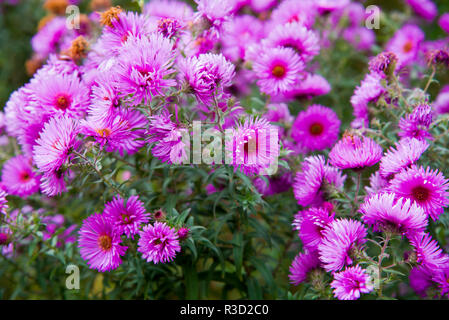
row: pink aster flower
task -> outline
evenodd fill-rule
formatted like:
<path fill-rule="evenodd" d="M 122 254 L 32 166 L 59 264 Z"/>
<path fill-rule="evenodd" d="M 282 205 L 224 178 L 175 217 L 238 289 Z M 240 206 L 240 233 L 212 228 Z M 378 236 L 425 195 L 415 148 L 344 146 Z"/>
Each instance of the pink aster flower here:
<path fill-rule="evenodd" d="M 437 241 L 433 240 L 430 234 L 423 232 L 412 235 L 410 238 L 410 244 L 414 247 L 417 258 L 417 262 L 427 268 L 431 269 L 436 269 L 444 267 L 449 267 L 449 256 L 443 252 L 443 251 L 439 246 Z"/>
<path fill-rule="evenodd" d="M 367 231 L 361 222 L 349 219 L 337 219 L 327 226 L 324 232 L 324 238 L 318 247 L 320 259 L 323 264 L 326 271 L 331 272 L 340 270 L 345 266 L 353 263 L 357 251 L 361 250 L 366 240 Z"/>
<path fill-rule="evenodd" d="M 10 159 L 4 163 L 2 171 L 2 176 L 1 180 L 3 184 L 6 188 L 9 194 L 18 196 L 22 197 L 26 197 L 34 193 L 38 192 L 39 188 L 39 177 L 34 171 L 32 165 L 32 159 L 22 155 L 18 155 Z"/>
<path fill-rule="evenodd" d="M 188 236 L 191 230 L 187 227 L 182 227 L 177 230 L 179 240 L 182 240 L 187 239 Z"/>
<path fill-rule="evenodd" d="M 382 177 L 380 173 L 380 171 L 375 171 L 369 178 L 370 182 L 369 186 L 366 186 L 365 189 L 367 196 L 372 196 L 379 193 L 386 192 L 386 188 L 387 188 L 389 184 L 388 180 Z"/>
<path fill-rule="evenodd" d="M 389 189 L 399 197 L 403 197 L 415 202 L 419 206 L 423 209 L 426 214 L 432 217 L 433 220 L 437 220 L 444 210 L 449 204 L 448 180 L 444 177 L 442 173 L 437 170 L 431 170 L 428 166 L 425 170 L 423 167 L 412 166 L 411 168 L 402 171 L 395 175 L 394 179 L 390 181 L 390 185 Z"/>
<path fill-rule="evenodd" d="M 399 29 L 387 44 L 386 49 L 391 52 L 395 53 L 398 59 L 398 68 L 400 68 L 407 65 L 415 60 L 417 56 L 421 42 L 424 40 L 425 36 L 422 30 L 418 26 L 414 25 L 406 25 Z"/>
<path fill-rule="evenodd" d="M 301 24 L 296 22 L 283 25 L 279 25 L 273 30 L 269 34 L 265 41 L 265 44 L 270 47 L 287 47 L 295 49 L 304 62 L 312 60 L 319 52 L 320 48 L 318 36 L 313 31 L 309 30 Z"/>
<path fill-rule="evenodd" d="M 432 273 L 432 281 L 437 284 L 438 289 L 440 289 L 440 295 L 447 298 L 449 294 L 449 267 L 448 265 L 444 265 L 436 270 L 434 269 Z"/>
<path fill-rule="evenodd" d="M 356 266 L 347 268 L 343 271 L 334 274 L 334 279 L 331 284 L 331 287 L 334 288 L 334 296 L 340 300 L 355 300 L 359 299 L 362 293 L 368 293 L 372 291 L 373 287 L 370 276 L 358 265 Z"/>
<path fill-rule="evenodd" d="M 278 7 L 272 12 L 270 25 L 275 25 L 288 23 L 293 22 L 298 22 L 309 28 L 313 26 L 317 12 L 315 4 L 313 2 L 305 0 L 287 0 L 280 3 Z"/>
<path fill-rule="evenodd" d="M 79 145 L 79 141 L 77 140 L 78 128 L 77 124 L 73 119 L 66 116 L 62 116 L 60 117 L 53 118 L 48 122 L 46 123 L 34 149 L 33 159 L 39 170 L 44 173 L 58 170 L 64 165 L 68 163 L 71 157 L 71 151 L 77 149 Z"/>
<path fill-rule="evenodd" d="M 428 104 L 424 104 L 416 107 L 412 113 L 405 116 L 400 119 L 399 123 L 399 127 L 401 131 L 397 134 L 402 138 L 415 138 L 421 140 L 432 139 L 432 134 L 428 132 L 429 127 L 432 122 L 432 109 Z"/>
<path fill-rule="evenodd" d="M 148 143 L 154 143 L 152 150 L 153 156 L 164 162 L 171 164 L 180 164 L 189 160 L 187 157 L 187 152 L 190 147 L 190 138 L 185 128 L 181 128 L 170 120 L 170 115 L 167 111 L 160 114 L 152 116 L 150 120 L 149 128 L 147 132 L 149 136 Z"/>
<path fill-rule="evenodd" d="M 290 86 L 294 84 L 297 79 L 301 77 L 300 73 L 304 70 L 304 64 L 300 57 L 293 49 L 289 48 L 275 47 L 277 48 L 263 48 L 261 52 L 255 58 L 253 65 L 253 71 L 258 79 L 257 83 L 261 91 L 267 94 L 276 96 L 278 94 L 287 92 Z"/>
<path fill-rule="evenodd" d="M 433 1 L 429 0 L 406 0 L 407 4 L 415 11 L 415 13 L 427 20 L 431 21 L 438 15 L 438 11 L 437 7 Z"/>
<path fill-rule="evenodd" d="M 81 257 L 85 260 L 91 269 L 96 269 L 101 272 L 110 271 L 116 269 L 122 262 L 121 257 L 125 254 L 127 247 L 121 245 L 120 234 L 115 231 L 112 223 L 103 215 L 95 213 L 83 221 L 83 224 L 79 232 L 78 245 Z"/>
<path fill-rule="evenodd" d="M 193 11 L 191 7 L 187 3 L 175 0 L 153 0 L 148 3 L 146 3 L 144 9 L 144 13 L 149 16 L 150 19 L 158 19 L 162 18 L 167 19 L 174 19 L 183 23 L 183 24 L 193 19 Z"/>
<path fill-rule="evenodd" d="M 194 94 L 197 99 L 202 103 L 209 106 L 214 104 L 214 97 L 219 100 L 224 93 L 224 89 L 231 86 L 233 77 L 235 76 L 235 66 L 227 60 L 222 54 L 213 54 L 209 53 L 207 54 L 202 54 L 197 57 L 191 57 L 180 61 L 178 65 L 179 66 L 181 79 L 183 80 L 188 91 Z"/>
<path fill-rule="evenodd" d="M 222 26 L 224 22 L 228 20 L 230 16 L 233 9 L 232 2 L 231 0 L 195 0 L 197 7 L 197 12 L 195 16 L 195 20 L 204 19 L 214 28 L 218 28 Z"/>
<path fill-rule="evenodd" d="M 312 251 L 316 251 L 324 236 L 323 233 L 325 229 L 334 219 L 335 213 L 332 212 L 323 207 L 318 208 L 311 208 L 305 211 L 301 215 L 301 221 L 298 226 L 299 233 L 299 237 L 304 245 L 307 249 Z"/>
<path fill-rule="evenodd" d="M 112 152 L 116 151 L 123 156 L 126 150 L 127 154 L 132 154 L 136 152 L 145 145 L 144 139 L 145 133 L 145 129 L 148 123 L 147 119 L 139 110 L 131 109 L 118 109 L 115 117 L 109 120 L 104 118 L 100 120 L 90 117 L 81 121 L 81 132 L 87 136 L 91 136 L 95 138 L 95 141 L 108 152 Z"/>
<path fill-rule="evenodd" d="M 374 31 L 370 29 L 368 29 L 364 26 L 356 27 L 351 27 L 344 30 L 343 34 L 343 38 L 347 41 L 354 47 L 358 50 L 370 50 L 376 42 L 376 35 Z"/>
<path fill-rule="evenodd" d="M 441 15 L 438 22 L 439 26 L 447 33 L 449 33 L 449 13 L 445 13 Z"/>
<path fill-rule="evenodd" d="M 45 76 L 43 75 L 39 76 L 39 81 L 32 82 L 31 87 L 35 94 L 35 97 L 39 110 L 52 116 L 66 114 L 69 116 L 77 119 L 83 117 L 89 105 L 89 100 L 90 91 L 79 78 L 76 73 L 69 75 L 62 75 L 54 74 Z"/>
<path fill-rule="evenodd" d="M 8 208 L 8 202 L 6 198 L 7 194 L 6 191 L 5 191 L 0 188 L 0 214 L 2 214 L 6 215 L 6 211 Z"/>
<path fill-rule="evenodd" d="M 117 54 L 127 41 L 130 38 L 143 38 L 149 36 L 152 30 L 150 28 L 148 17 L 134 12 L 121 12 L 117 17 L 117 19 L 112 19 L 111 22 L 112 26 L 105 26 L 101 39 L 104 46 L 114 54 Z"/>
<path fill-rule="evenodd" d="M 340 171 L 334 168 L 327 166 L 323 156 L 311 156 L 306 158 L 305 158 L 302 164 L 302 171 L 297 172 L 293 186 L 294 195 L 300 205 L 305 207 L 311 205 L 319 205 L 323 202 L 324 190 L 323 190 L 326 184 L 330 184 L 337 188 L 341 188 L 345 180 Z"/>
<path fill-rule="evenodd" d="M 279 144 L 278 129 L 263 118 L 253 118 L 251 117 L 246 119 L 244 123 L 239 125 L 232 130 L 232 139 L 226 143 L 226 151 L 232 164 L 236 169 L 239 168 L 244 173 L 248 175 L 261 174 L 267 174 L 270 170 L 270 166 L 277 164 L 277 159 L 279 155 Z"/>
<path fill-rule="evenodd" d="M 310 99 L 316 96 L 324 95 L 329 93 L 331 89 L 329 82 L 323 77 L 317 74 L 306 74 L 305 79 L 298 79 L 293 86 L 288 89 L 289 90 L 282 95 L 288 100 L 303 99 Z"/>
<path fill-rule="evenodd" d="M 308 273 L 314 269 L 319 268 L 320 264 L 320 261 L 316 252 L 313 251 L 301 253 L 295 257 L 289 269 L 289 277 L 291 284 L 298 285 L 303 282 L 306 281 Z"/>
<path fill-rule="evenodd" d="M 411 269 L 409 276 L 410 287 L 419 295 L 424 298 L 427 296 L 427 290 L 433 285 L 432 278 L 432 272 L 427 268 L 423 266 L 419 266 Z"/>
<path fill-rule="evenodd" d="M 371 197 L 361 206 L 360 210 L 363 214 L 362 220 L 368 225 L 372 226 L 375 231 L 392 232 L 398 233 L 399 235 L 411 234 L 424 231 L 427 225 L 427 217 L 422 208 L 408 199 L 398 198 L 394 193 L 383 193 Z"/>
<path fill-rule="evenodd" d="M 129 238 L 134 238 L 134 235 L 138 233 L 141 225 L 149 222 L 149 213 L 147 213 L 142 202 L 140 201 L 138 196 L 131 196 L 125 201 L 119 194 L 110 202 L 106 203 L 103 215 L 112 222 L 113 225 L 116 232 L 120 234 L 125 234 Z"/>
<path fill-rule="evenodd" d="M 418 140 L 413 138 L 411 139 L 404 139 L 395 144 L 395 150 L 392 146 L 390 149 L 382 158 L 380 164 L 380 172 L 383 177 L 389 178 L 393 175 L 399 172 L 403 169 L 408 167 L 417 162 L 421 156 L 427 149 L 430 145 L 425 141 Z"/>
<path fill-rule="evenodd" d="M 53 18 L 47 23 L 35 34 L 31 40 L 31 44 L 34 52 L 36 52 L 40 57 L 45 58 L 51 53 L 55 53 L 57 52 L 65 34 L 69 31 L 66 26 L 66 18 L 62 16 L 58 16 Z"/>
<path fill-rule="evenodd" d="M 294 140 L 308 149 L 312 151 L 325 149 L 331 147 L 338 139 L 340 125 L 341 123 L 336 113 L 332 109 L 316 104 L 309 106 L 306 110 L 299 113 L 294 123 L 293 123 L 291 135 Z"/>
<path fill-rule="evenodd" d="M 154 225 L 150 225 L 144 226 L 142 231 L 140 231 L 140 238 L 138 242 L 138 251 L 142 253 L 142 258 L 148 262 L 152 262 L 156 264 L 170 262 L 175 258 L 177 252 L 181 252 L 181 248 L 179 244 L 178 235 L 175 229 L 162 222 L 155 222 Z"/>
<path fill-rule="evenodd" d="M 176 85 L 176 80 L 168 78 L 174 71 L 172 68 L 175 52 L 173 48 L 173 44 L 169 39 L 158 33 L 153 33 L 147 37 L 138 38 L 130 37 L 123 46 L 118 57 L 116 85 L 123 97 L 133 97 L 128 101 L 132 106 L 136 106 L 142 103 L 147 104 L 156 96 L 162 95 L 165 90 Z"/>
<path fill-rule="evenodd" d="M 233 19 L 225 23 L 221 32 L 220 37 L 223 47 L 223 53 L 225 56 L 233 61 L 237 61 L 240 59 L 245 59 L 245 54 L 248 47 L 253 44 L 261 40 L 265 35 L 264 25 L 260 20 L 253 16 L 249 15 L 244 15 L 240 16 L 237 16 Z"/>
<path fill-rule="evenodd" d="M 379 162 L 382 156 L 382 148 L 373 140 L 367 137 L 348 134 L 345 134 L 342 139 L 338 141 L 329 153 L 329 159 L 331 164 L 341 169 L 361 169 L 372 166 L 378 162 Z"/>
<path fill-rule="evenodd" d="M 386 90 L 381 83 L 383 76 L 378 73 L 368 73 L 365 77 L 360 86 L 355 89 L 354 94 L 351 98 L 350 101 L 353 107 L 353 114 L 355 118 L 354 122 L 352 123 L 352 127 L 358 128 L 361 127 L 368 127 L 369 118 L 368 109 L 368 104 L 377 100 Z"/>
<path fill-rule="evenodd" d="M 116 115 L 119 108 L 121 104 L 119 93 L 113 81 L 113 78 L 108 74 L 104 73 L 100 73 L 97 78 L 96 83 L 92 87 L 91 103 L 88 112 L 89 118 L 95 121 L 100 122 L 104 120 L 112 120 Z"/>
<path fill-rule="evenodd" d="M 435 113 L 439 114 L 448 113 L 449 113 L 449 85 L 445 85 L 440 91 L 437 97 L 434 102 L 433 106 Z"/>
<path fill-rule="evenodd" d="M 50 197 L 55 196 L 67 191 L 67 187 L 66 184 L 65 179 L 70 173 L 70 171 L 66 171 L 61 168 L 56 169 L 52 169 L 44 173 L 41 178 L 40 187 L 43 193 Z"/>

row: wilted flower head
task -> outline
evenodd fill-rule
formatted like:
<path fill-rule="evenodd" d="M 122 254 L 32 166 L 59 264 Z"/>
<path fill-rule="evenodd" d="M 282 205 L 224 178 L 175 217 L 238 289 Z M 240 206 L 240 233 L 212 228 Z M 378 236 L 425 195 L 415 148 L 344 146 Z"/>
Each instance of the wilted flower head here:
<path fill-rule="evenodd" d="M 389 74 L 394 71 L 397 60 L 397 59 L 396 55 L 392 52 L 386 51 L 388 52 L 383 52 L 379 54 L 375 57 L 370 60 L 369 65 L 369 70 L 374 73 L 382 73 Z"/>
<path fill-rule="evenodd" d="M 434 50 L 428 51 L 426 53 L 426 58 L 429 65 L 441 65 L 445 67 L 449 67 L 449 50 L 447 49 L 438 49 Z"/>

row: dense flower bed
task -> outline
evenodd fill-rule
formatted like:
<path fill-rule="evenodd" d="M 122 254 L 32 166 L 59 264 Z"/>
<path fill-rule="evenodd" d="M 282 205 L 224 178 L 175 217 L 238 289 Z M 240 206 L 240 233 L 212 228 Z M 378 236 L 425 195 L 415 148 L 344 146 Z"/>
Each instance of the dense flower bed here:
<path fill-rule="evenodd" d="M 449 62 L 448 39 L 449 15 L 431 1 L 406 0 L 400 10 L 384 13 L 381 7 L 366 7 L 361 2 L 346 0 L 197 0 L 193 3 L 169 0 L 135 1 L 135 10 L 126 10 L 107 1 L 44 0 L 43 6 L 47 11 L 30 43 L 34 52 L 26 66 L 33 75 L 30 81 L 12 93 L 0 117 L 1 142 L 0 233 L 3 298 L 165 298 L 386 299 L 447 298 L 449 291 L 448 219 L 449 191 L 448 177 L 449 87 L 444 84 Z M 66 286 L 66 267 L 70 264 L 80 269 L 80 287 L 75 291 Z M 432 26 L 437 35 L 429 39 L 426 30 Z M 7 5 L 21 5 L 18 0 Z"/>

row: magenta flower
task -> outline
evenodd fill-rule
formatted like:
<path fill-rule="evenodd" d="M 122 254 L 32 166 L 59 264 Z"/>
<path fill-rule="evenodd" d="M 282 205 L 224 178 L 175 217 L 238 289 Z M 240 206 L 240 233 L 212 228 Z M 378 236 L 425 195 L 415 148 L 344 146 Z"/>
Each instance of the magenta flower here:
<path fill-rule="evenodd" d="M 439 268 L 440 269 L 434 270 L 433 269 L 432 281 L 437 284 L 437 286 L 440 290 L 440 292 L 441 296 L 445 296 L 447 298 L 449 294 L 449 267 L 448 265 L 444 265 Z"/>
<path fill-rule="evenodd" d="M 293 86 L 289 88 L 287 92 L 283 93 L 283 98 L 284 96 L 287 100 L 304 99 L 310 99 L 316 96 L 324 95 L 329 93 L 331 89 L 329 82 L 323 77 L 317 74 L 306 74 L 304 79 L 298 79 Z"/>
<path fill-rule="evenodd" d="M 89 97 L 90 91 L 80 79 L 77 74 L 64 75 L 54 74 L 49 74 L 45 75 L 41 74 L 38 81 L 32 82 L 30 88 L 35 93 L 35 97 L 39 110 L 52 116 L 61 115 L 65 114 L 73 118 L 79 119 L 84 116 L 88 108 L 90 101 Z"/>
<path fill-rule="evenodd" d="M 311 105 L 306 110 L 299 113 L 294 123 L 293 123 L 291 136 L 299 144 L 312 151 L 325 149 L 331 147 L 338 139 L 340 125 L 341 123 L 336 113 L 332 109 L 319 105 Z"/>
<path fill-rule="evenodd" d="M 51 53 L 57 53 L 58 48 L 61 43 L 64 36 L 68 30 L 66 26 L 66 18 L 62 16 L 58 16 L 53 18 L 47 23 L 35 34 L 31 40 L 31 44 L 34 52 L 36 52 L 39 56 L 43 58 L 47 57 Z"/>
<path fill-rule="evenodd" d="M 373 140 L 367 137 L 348 134 L 345 134 L 342 139 L 338 141 L 329 153 L 329 159 L 331 164 L 341 169 L 361 169 L 372 166 L 379 162 L 382 156 L 382 148 Z"/>
<path fill-rule="evenodd" d="M 149 213 L 147 213 L 142 202 L 140 201 L 138 196 L 131 196 L 125 201 L 119 194 L 110 202 L 106 203 L 103 215 L 112 222 L 113 225 L 116 232 L 120 234 L 125 234 L 129 238 L 134 238 L 134 235 L 138 233 L 140 226 L 149 222 Z"/>
<path fill-rule="evenodd" d="M 427 20 L 432 21 L 438 14 L 438 10 L 436 5 L 430 0 L 406 0 L 407 4 L 415 11 L 415 13 Z"/>
<path fill-rule="evenodd" d="M 398 59 L 398 69 L 412 62 L 416 59 L 419 49 L 420 44 L 424 40 L 425 36 L 422 30 L 418 26 L 414 25 L 406 25 L 397 31 L 387 44 L 386 49 L 391 52 L 395 53 Z"/>
<path fill-rule="evenodd" d="M 360 210 L 363 215 L 362 220 L 368 225 L 373 227 L 374 231 L 393 232 L 400 234 L 400 235 L 411 234 L 424 231 L 427 225 L 427 217 L 422 208 L 421 208 L 416 204 L 407 199 L 399 198 L 393 193 L 383 193 L 371 197 L 361 206 Z"/>
<path fill-rule="evenodd" d="M 419 206 L 423 209 L 426 214 L 432 217 L 433 220 L 437 220 L 444 211 L 444 208 L 449 205 L 449 201 L 448 180 L 437 170 L 431 170 L 428 166 L 425 170 L 423 167 L 412 166 L 412 167 L 395 175 L 394 179 L 390 181 L 390 185 L 389 189 L 399 197 L 403 197 L 415 202 Z"/>
<path fill-rule="evenodd" d="M 48 196 L 52 197 L 67 191 L 67 187 L 64 179 L 68 176 L 69 172 L 60 168 L 58 169 L 53 169 L 44 173 L 41 178 L 40 187 L 43 193 Z"/>
<path fill-rule="evenodd" d="M 193 19 L 193 11 L 191 7 L 186 3 L 181 1 L 173 0 L 153 0 L 145 4 L 144 13 L 149 16 L 150 19 L 158 19 L 162 18 L 169 19 L 174 19 L 183 23 L 187 23 L 189 21 Z"/>
<path fill-rule="evenodd" d="M 142 231 L 140 231 L 140 238 L 138 242 L 138 251 L 142 253 L 142 258 L 148 262 L 152 262 L 156 264 L 170 262 L 175 258 L 177 252 L 181 252 L 181 248 L 179 244 L 178 235 L 175 229 L 162 222 L 155 222 L 154 225 L 150 225 L 144 226 Z"/>
<path fill-rule="evenodd" d="M 417 106 L 411 114 L 407 114 L 406 116 L 401 118 L 399 122 L 399 127 L 401 130 L 398 134 L 402 139 L 407 138 L 415 138 L 419 140 L 432 139 L 432 134 L 428 132 L 429 127 L 432 122 L 432 109 L 429 105 L 426 104 Z"/>
<path fill-rule="evenodd" d="M 40 180 L 39 176 L 34 172 L 32 165 L 32 159 L 22 155 L 18 155 L 9 159 L 9 160 L 4 163 L 2 171 L 2 176 L 1 181 L 9 194 L 19 196 L 24 198 L 34 193 L 38 192 L 39 188 Z"/>
<path fill-rule="evenodd" d="M 320 48 L 318 36 L 312 31 L 303 26 L 301 23 L 295 22 L 294 23 L 282 24 L 278 25 L 275 29 L 270 32 L 266 40 L 265 44 L 270 47 L 279 47 L 293 48 L 300 56 L 304 62 L 312 60 L 319 52 Z"/>
<path fill-rule="evenodd" d="M 202 18 L 206 20 L 212 27 L 217 28 L 221 27 L 224 22 L 228 20 L 233 9 L 232 0 L 194 0 L 197 4 L 197 12 L 195 16 L 195 20 Z"/>
<path fill-rule="evenodd" d="M 379 170 L 370 175 L 370 185 L 365 187 L 365 190 L 367 194 L 367 196 L 372 196 L 377 194 L 380 193 L 386 192 L 386 188 L 387 188 L 389 184 L 388 180 L 382 177 Z"/>
<path fill-rule="evenodd" d="M 314 269 L 320 267 L 320 261 L 316 252 L 312 251 L 309 252 L 301 253 L 295 257 L 289 269 L 289 277 L 291 284 L 298 285 L 303 282 L 307 280 L 307 274 Z"/>
<path fill-rule="evenodd" d="M 385 51 L 386 52 L 382 52 L 370 60 L 369 65 L 369 71 L 375 74 L 386 73 L 394 66 L 397 61 L 397 57 L 396 56 L 393 52 Z"/>
<path fill-rule="evenodd" d="M 173 48 L 173 43 L 168 39 L 157 33 L 153 33 L 147 37 L 143 37 L 139 38 L 131 37 L 127 40 L 120 51 L 120 55 L 117 59 L 117 72 L 116 85 L 123 97 L 133 97 L 129 102 L 132 106 L 136 106 L 142 103 L 147 104 L 151 101 L 153 97 L 163 95 L 165 90 L 176 85 L 176 80 L 170 79 L 170 75 L 175 71 L 172 68 L 175 52 Z"/>
<path fill-rule="evenodd" d="M 305 207 L 311 205 L 320 205 L 323 201 L 323 188 L 325 184 L 330 184 L 337 188 L 341 188 L 344 184 L 345 178 L 340 171 L 325 164 L 324 156 L 311 156 L 306 158 L 305 158 L 302 164 L 302 171 L 296 173 L 296 174 L 293 186 L 294 195 L 300 205 Z"/>
<path fill-rule="evenodd" d="M 344 266 L 351 265 L 354 261 L 357 251 L 361 250 L 366 240 L 367 231 L 361 222 L 349 219 L 337 219 L 328 225 L 324 231 L 324 238 L 318 247 L 319 255 L 321 261 L 326 271 L 331 272 L 341 270 Z"/>
<path fill-rule="evenodd" d="M 168 112 L 164 112 L 158 115 L 155 115 L 150 118 L 150 124 L 147 133 L 149 136 L 148 143 L 154 143 L 152 150 L 152 155 L 163 162 L 180 164 L 187 160 L 187 151 L 190 146 L 190 139 L 185 128 L 181 128 L 170 120 L 170 116 Z M 188 138 L 183 139 L 184 135 Z"/>
<path fill-rule="evenodd" d="M 340 300 L 355 300 L 360 298 L 361 293 L 368 293 L 372 291 L 373 287 L 370 276 L 358 265 L 356 266 L 348 268 L 343 271 L 334 274 L 334 279 L 331 284 L 331 287 L 334 288 L 334 296 Z"/>
<path fill-rule="evenodd" d="M 251 117 L 246 119 L 244 123 L 237 126 L 232 133 L 232 140 L 226 143 L 226 151 L 230 159 L 232 159 L 232 165 L 236 168 L 240 168 L 241 171 L 247 175 L 262 174 L 267 174 L 271 165 L 275 164 L 279 155 L 278 130 L 275 126 L 270 124 L 265 118 L 253 118 Z"/>
<path fill-rule="evenodd" d="M 80 144 L 77 139 L 78 127 L 75 121 L 67 116 L 62 116 L 60 117 L 53 118 L 48 122 L 46 123 L 34 149 L 33 160 L 41 172 L 45 173 L 59 170 L 64 165 L 68 163 L 71 157 L 72 150 L 76 150 Z"/>
<path fill-rule="evenodd" d="M 395 144 L 395 150 L 392 146 L 390 149 L 382 158 L 380 164 L 380 172 L 383 177 L 389 178 L 403 169 L 408 167 L 418 161 L 422 154 L 426 151 L 429 146 L 428 142 L 411 138 L 413 139 L 404 139 Z"/>
<path fill-rule="evenodd" d="M 410 238 L 410 244 L 414 247 L 417 258 L 417 262 L 426 267 L 430 269 L 438 269 L 444 266 L 449 267 L 449 257 L 438 245 L 437 241 L 433 240 L 431 236 L 427 233 L 422 232 L 412 235 Z"/>
<path fill-rule="evenodd" d="M 195 95 L 199 102 L 209 106 L 213 105 L 215 96 L 217 100 L 223 95 L 224 89 L 232 85 L 232 81 L 235 75 L 235 68 L 233 64 L 226 60 L 224 56 L 220 54 L 209 54 L 202 54 L 197 57 L 191 57 L 186 59 L 180 60 L 179 65 L 180 73 L 181 77 L 185 82 L 184 86 L 186 86 L 187 90 Z"/>
<path fill-rule="evenodd" d="M 335 213 L 329 211 L 325 208 L 310 208 L 302 213 L 301 221 L 298 227 L 299 233 L 299 237 L 304 245 L 307 249 L 312 251 L 316 251 L 324 236 L 324 231 L 327 226 L 334 220 Z"/>
<path fill-rule="evenodd" d="M 121 104 L 119 93 L 113 82 L 113 78 L 109 74 L 103 73 L 99 73 L 97 77 L 96 83 L 92 87 L 91 103 L 88 112 L 89 118 L 97 122 L 101 122 L 104 120 L 113 120 L 117 114 L 117 112 Z"/>
<path fill-rule="evenodd" d="M 449 13 L 445 13 L 441 15 L 438 22 L 439 26 L 447 33 L 449 33 Z"/>
<path fill-rule="evenodd" d="M 285 0 L 287 1 L 282 1 L 276 9 L 274 9 L 271 15 L 271 25 L 276 25 L 288 23 L 293 22 L 298 22 L 309 28 L 313 26 L 317 12 L 316 6 L 313 2 L 307 1 L 289 0 Z"/>
<path fill-rule="evenodd" d="M 79 232 L 78 244 L 81 256 L 87 263 L 91 269 L 96 269 L 101 272 L 110 271 L 116 269 L 122 262 L 121 257 L 125 254 L 127 247 L 121 245 L 120 234 L 115 231 L 112 223 L 103 215 L 95 213 L 83 221 L 83 224 Z"/>
<path fill-rule="evenodd" d="M 409 276 L 410 287 L 419 295 L 424 298 L 427 296 L 427 290 L 433 285 L 432 278 L 432 272 L 427 268 L 423 266 L 419 266 L 411 269 Z"/>
<path fill-rule="evenodd" d="M 6 211 L 8 208 L 8 202 L 6 198 L 7 194 L 8 195 L 5 191 L 0 188 L 0 214 L 2 214 L 6 215 Z"/>
<path fill-rule="evenodd" d="M 258 79 L 257 83 L 263 93 L 276 96 L 278 94 L 287 92 L 290 86 L 294 85 L 296 80 L 301 77 L 300 72 L 304 71 L 304 64 L 300 57 L 293 49 L 289 48 L 275 47 L 277 48 L 261 48 L 262 52 L 255 56 L 255 60 L 253 62 L 253 70 L 255 75 Z"/>

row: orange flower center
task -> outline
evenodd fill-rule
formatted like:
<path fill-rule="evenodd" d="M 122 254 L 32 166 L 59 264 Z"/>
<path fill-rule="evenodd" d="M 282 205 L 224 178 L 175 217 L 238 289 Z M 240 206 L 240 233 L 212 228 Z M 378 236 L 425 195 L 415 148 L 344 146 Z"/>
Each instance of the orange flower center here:
<path fill-rule="evenodd" d="M 285 67 L 280 65 L 276 65 L 272 70 L 273 77 L 274 76 L 278 78 L 281 78 L 285 76 L 286 72 L 286 68 Z"/>
<path fill-rule="evenodd" d="M 404 44 L 403 49 L 403 50 L 405 53 L 409 53 L 413 48 L 413 42 L 410 40 L 409 40 Z"/>
<path fill-rule="evenodd" d="M 110 236 L 106 235 L 103 235 L 98 238 L 98 243 L 101 249 L 102 249 L 105 251 L 111 249 L 112 245 L 112 240 Z"/>
<path fill-rule="evenodd" d="M 416 201 L 421 202 L 426 201 L 429 197 L 429 190 L 426 188 L 422 186 L 418 186 L 414 188 L 413 187 L 412 192 L 413 197 Z"/>
<path fill-rule="evenodd" d="M 319 135 L 323 132 L 323 128 L 322 124 L 318 123 L 313 123 L 310 127 L 310 133 L 313 135 Z"/>
<path fill-rule="evenodd" d="M 59 95 L 57 99 L 57 108 L 64 110 L 68 108 L 70 104 L 70 102 L 67 96 L 63 95 Z"/>

